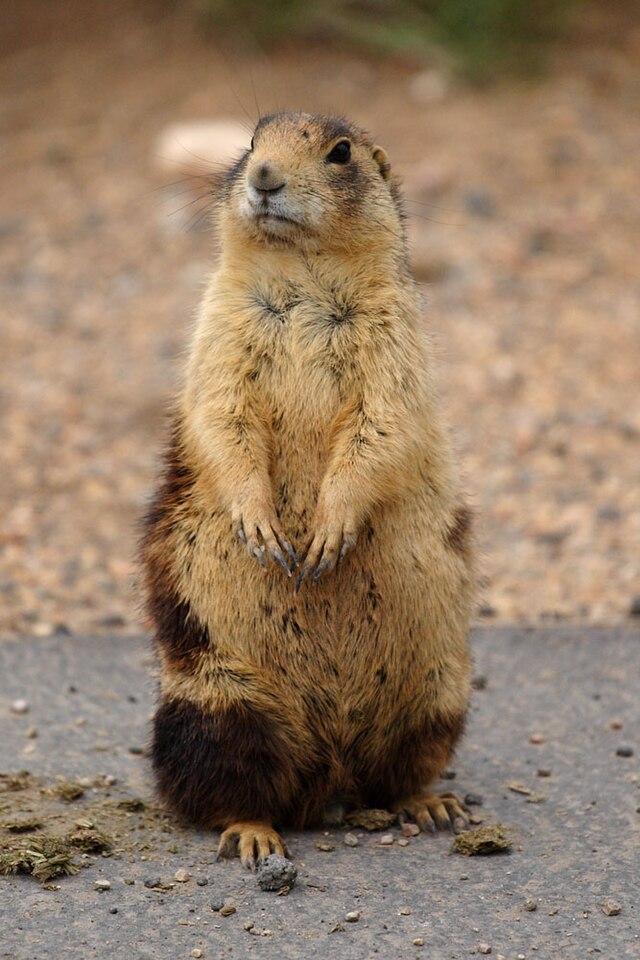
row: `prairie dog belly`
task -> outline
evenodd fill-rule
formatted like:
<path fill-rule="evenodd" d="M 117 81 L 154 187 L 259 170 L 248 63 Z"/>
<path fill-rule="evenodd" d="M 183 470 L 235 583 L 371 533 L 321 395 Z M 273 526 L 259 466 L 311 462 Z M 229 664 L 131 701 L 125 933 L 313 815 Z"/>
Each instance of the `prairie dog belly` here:
<path fill-rule="evenodd" d="M 409 509 L 401 505 L 383 512 L 363 530 L 357 551 L 344 559 L 333 573 L 310 588 L 294 594 L 292 581 L 274 566 L 263 571 L 231 537 L 228 519 L 222 514 L 204 512 L 179 528 L 175 550 L 188 552 L 188 563 L 182 563 L 181 592 L 188 597 L 194 615 L 207 626 L 211 646 L 204 656 L 212 663 L 228 662 L 260 670 L 275 694 L 290 697 L 293 689 L 316 701 L 322 691 L 326 726 L 338 740 L 349 739 L 349 731 L 378 726 L 381 714 L 387 724 L 399 707 L 406 713 L 406 688 L 422 689 L 412 707 L 423 712 L 431 698 L 458 704 L 467 696 L 466 603 L 458 600 L 468 586 L 465 566 L 455 554 L 448 555 L 436 538 L 423 533 L 419 545 L 420 558 L 404 547 L 409 535 L 415 538 L 416 504 Z M 290 535 L 306 536 L 313 511 L 313 497 L 287 494 L 288 475 L 281 483 L 281 516 Z M 308 481 L 304 493 L 313 495 L 320 477 Z"/>

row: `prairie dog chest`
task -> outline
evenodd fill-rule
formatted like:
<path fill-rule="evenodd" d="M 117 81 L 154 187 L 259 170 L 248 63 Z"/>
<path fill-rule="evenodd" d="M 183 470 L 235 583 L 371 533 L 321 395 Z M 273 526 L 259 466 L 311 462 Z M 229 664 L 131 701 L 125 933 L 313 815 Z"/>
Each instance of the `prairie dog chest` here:
<path fill-rule="evenodd" d="M 266 277 L 258 279 L 245 296 L 246 340 L 251 379 L 256 393 L 269 403 L 272 409 L 286 415 L 295 411 L 316 425 L 334 417 L 353 380 L 362 319 L 359 301 L 333 285 L 292 280 L 283 284 Z"/>

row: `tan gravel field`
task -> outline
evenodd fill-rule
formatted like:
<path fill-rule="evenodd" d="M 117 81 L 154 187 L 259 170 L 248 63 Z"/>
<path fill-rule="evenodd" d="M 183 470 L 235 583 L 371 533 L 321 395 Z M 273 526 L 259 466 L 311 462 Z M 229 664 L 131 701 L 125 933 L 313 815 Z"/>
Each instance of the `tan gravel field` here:
<path fill-rule="evenodd" d="M 94 632 L 140 629 L 135 598 L 135 525 L 152 482 L 162 435 L 163 410 L 175 388 L 195 306 L 213 256 L 213 238 L 203 227 L 203 201 L 175 216 L 169 210 L 196 197 L 189 182 L 169 186 L 153 145 L 164 128 L 173 122 L 225 118 L 254 122 L 258 113 L 281 107 L 347 114 L 376 134 L 405 180 L 416 272 L 426 288 L 426 320 L 439 346 L 442 391 L 477 512 L 484 573 L 478 613 L 503 620 L 577 619 L 603 623 L 627 619 L 640 587 L 640 18 L 630 4 L 624 19 L 590 9 L 575 38 L 558 50 L 548 77 L 535 84 L 516 81 L 474 91 L 414 65 L 291 46 L 271 56 L 240 54 L 197 36 L 191 19 L 168 6 L 119 2 L 101 7 L 74 0 L 57 19 L 41 4 L 26 2 L 0 29 L 0 209 L 1 329 L 0 635 L 44 635 L 57 629 Z"/>

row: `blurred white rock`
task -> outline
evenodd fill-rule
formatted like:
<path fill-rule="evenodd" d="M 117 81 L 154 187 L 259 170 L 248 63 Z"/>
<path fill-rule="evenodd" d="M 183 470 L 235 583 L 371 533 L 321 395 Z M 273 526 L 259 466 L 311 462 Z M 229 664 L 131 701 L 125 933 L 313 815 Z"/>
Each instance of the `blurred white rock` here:
<path fill-rule="evenodd" d="M 447 96 L 450 88 L 449 80 L 441 71 L 434 69 L 429 69 L 413 75 L 409 82 L 409 94 L 414 103 L 429 104 L 441 103 Z"/>
<path fill-rule="evenodd" d="M 245 124 L 237 120 L 221 118 L 217 120 L 174 123 L 164 128 L 157 137 L 153 149 L 154 162 L 161 171 L 198 174 L 205 175 L 219 169 L 235 160 L 243 150 L 249 147 L 250 135 Z"/>

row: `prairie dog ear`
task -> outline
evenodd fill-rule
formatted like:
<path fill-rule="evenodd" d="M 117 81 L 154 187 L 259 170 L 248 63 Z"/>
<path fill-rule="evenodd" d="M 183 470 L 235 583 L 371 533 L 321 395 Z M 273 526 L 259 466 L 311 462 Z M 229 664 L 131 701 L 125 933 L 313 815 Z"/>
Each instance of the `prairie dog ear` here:
<path fill-rule="evenodd" d="M 381 147 L 377 145 L 373 147 L 372 154 L 373 158 L 376 162 L 379 168 L 381 176 L 385 180 L 389 180 L 391 175 L 391 168 L 386 151 Z"/>

